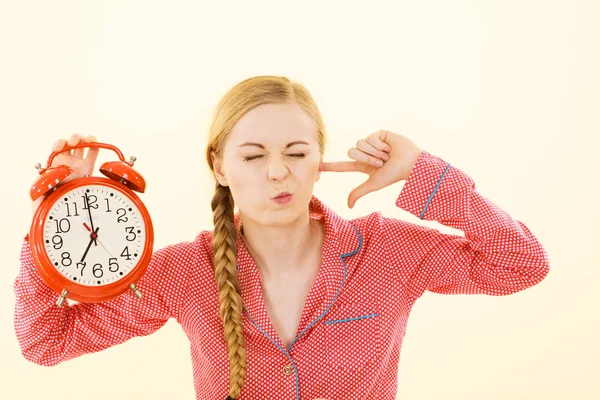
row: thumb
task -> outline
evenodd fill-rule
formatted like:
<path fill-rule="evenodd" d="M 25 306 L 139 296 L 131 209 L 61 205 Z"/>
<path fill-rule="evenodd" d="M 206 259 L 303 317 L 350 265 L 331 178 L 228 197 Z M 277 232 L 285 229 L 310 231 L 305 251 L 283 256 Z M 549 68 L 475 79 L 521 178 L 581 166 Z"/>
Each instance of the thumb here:
<path fill-rule="evenodd" d="M 363 183 L 350 192 L 348 199 L 348 207 L 353 208 L 357 200 L 361 197 L 375 190 L 376 189 L 371 181 L 367 179 L 367 181 Z"/>

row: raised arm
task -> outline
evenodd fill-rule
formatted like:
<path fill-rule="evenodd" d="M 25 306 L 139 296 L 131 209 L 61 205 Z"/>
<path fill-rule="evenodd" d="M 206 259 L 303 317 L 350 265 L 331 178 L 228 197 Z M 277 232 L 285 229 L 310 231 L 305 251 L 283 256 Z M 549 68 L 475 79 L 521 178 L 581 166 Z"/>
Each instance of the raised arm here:
<path fill-rule="evenodd" d="M 380 217 L 381 229 L 389 244 L 390 253 L 393 260 L 403 260 L 393 266 L 401 278 L 418 298 L 425 290 L 442 294 L 483 294 L 499 296 L 508 295 L 528 288 L 542 281 L 549 272 L 549 259 L 546 250 L 524 223 L 514 219 L 505 211 L 476 191 L 474 181 L 463 172 L 438 157 L 423 151 L 411 172 L 395 204 L 423 220 L 435 220 L 447 226 L 461 230 L 465 233 L 465 237 L 442 233 L 437 229 L 387 217 Z M 410 253 L 414 254 L 406 266 L 406 259 L 404 255 Z"/>

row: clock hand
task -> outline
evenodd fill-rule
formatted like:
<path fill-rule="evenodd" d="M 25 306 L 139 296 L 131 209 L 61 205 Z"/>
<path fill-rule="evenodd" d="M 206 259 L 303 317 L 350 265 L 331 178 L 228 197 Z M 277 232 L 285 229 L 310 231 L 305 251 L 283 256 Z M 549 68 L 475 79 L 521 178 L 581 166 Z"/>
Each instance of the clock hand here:
<path fill-rule="evenodd" d="M 91 213 L 89 202 L 89 200 L 86 193 L 84 193 L 84 197 L 86 201 L 87 205 L 88 214 L 92 227 L 92 231 L 94 231 L 94 226 L 92 218 Z M 93 237 L 94 243 L 97 247 L 96 239 L 94 238 Z"/>
<path fill-rule="evenodd" d="M 110 256 L 114 258 L 112 255 L 106 248 L 98 238 L 96 238 L 96 240 L 107 252 Z M 92 229 L 84 222 L 83 221 L 83 225 L 86 230 L 90 232 L 92 232 Z"/>
<path fill-rule="evenodd" d="M 97 236 L 97 231 L 99 230 L 99 226 L 94 233 L 92 233 L 90 241 L 84 253 L 80 262 L 82 262 L 83 263 L 86 256 L 91 246 L 91 245 L 94 241 L 96 236 Z"/>
<path fill-rule="evenodd" d="M 86 256 L 90 248 L 92 243 L 93 243 L 93 239 L 91 239 L 82 257 L 80 262 L 83 263 Z"/>

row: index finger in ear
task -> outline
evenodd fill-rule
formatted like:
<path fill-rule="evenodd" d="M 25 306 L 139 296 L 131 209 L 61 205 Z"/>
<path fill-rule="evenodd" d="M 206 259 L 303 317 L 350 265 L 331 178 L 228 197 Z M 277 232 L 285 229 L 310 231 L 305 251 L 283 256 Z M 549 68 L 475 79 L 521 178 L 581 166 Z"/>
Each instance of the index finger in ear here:
<path fill-rule="evenodd" d="M 319 171 L 333 171 L 340 172 L 359 171 L 358 167 L 358 163 L 355 161 L 340 161 L 336 162 L 321 162 L 319 166 Z"/>

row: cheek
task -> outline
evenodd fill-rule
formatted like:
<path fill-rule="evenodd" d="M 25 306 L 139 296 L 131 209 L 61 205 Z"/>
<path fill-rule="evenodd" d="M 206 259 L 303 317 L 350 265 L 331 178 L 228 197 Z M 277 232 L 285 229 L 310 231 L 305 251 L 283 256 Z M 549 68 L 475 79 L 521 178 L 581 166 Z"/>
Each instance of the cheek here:
<path fill-rule="evenodd" d="M 253 169 L 243 166 L 237 169 L 236 169 L 235 173 L 230 176 L 228 180 L 231 186 L 241 192 L 251 189 L 252 187 L 256 187 L 256 183 L 258 178 L 259 172 Z"/>
<path fill-rule="evenodd" d="M 294 176 L 295 180 L 299 181 L 304 185 L 308 186 L 314 184 L 314 182 L 318 173 L 320 161 L 320 157 L 312 158 L 311 159 L 307 159 L 292 165 L 292 169 Z"/>
<path fill-rule="evenodd" d="M 320 158 L 316 158 L 316 159 L 311 161 L 307 168 L 307 174 L 306 172 L 307 178 L 313 179 L 316 178 L 317 174 L 318 174 L 320 162 Z"/>
<path fill-rule="evenodd" d="M 248 202 L 252 203 L 263 195 L 264 190 L 269 190 L 265 174 L 266 170 L 253 165 L 241 164 L 236 169 L 234 174 L 228 180 L 232 191 L 234 191 L 238 196 L 238 201 L 246 203 Z M 252 162 L 247 163 L 251 164 Z"/>

